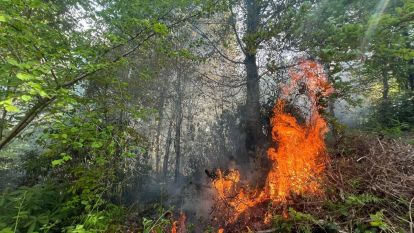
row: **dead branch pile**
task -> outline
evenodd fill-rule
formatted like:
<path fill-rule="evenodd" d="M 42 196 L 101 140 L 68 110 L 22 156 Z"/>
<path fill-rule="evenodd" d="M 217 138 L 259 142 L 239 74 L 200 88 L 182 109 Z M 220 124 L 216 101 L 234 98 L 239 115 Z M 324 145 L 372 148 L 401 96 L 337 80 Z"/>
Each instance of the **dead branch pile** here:
<path fill-rule="evenodd" d="M 410 206 L 410 202 L 414 197 L 414 146 L 400 139 L 383 138 L 371 135 L 359 134 L 345 137 L 335 150 L 328 172 L 328 186 L 337 189 L 329 195 L 328 199 L 345 199 L 347 194 L 369 194 L 381 198 L 382 201 L 376 204 L 370 209 L 364 206 L 365 217 L 367 217 L 375 211 L 383 211 L 389 224 L 400 228 L 409 229 L 412 221 L 409 216 Z"/>
<path fill-rule="evenodd" d="M 414 146 L 402 140 L 392 139 L 381 139 L 378 137 L 366 135 L 355 135 L 347 138 L 338 146 L 337 153 L 332 161 L 329 173 L 334 182 L 341 184 L 337 187 L 356 189 L 355 185 L 349 185 L 349 182 L 359 182 L 358 187 L 363 189 L 364 192 L 369 191 L 380 196 L 409 201 L 414 197 Z M 343 190 L 345 191 L 356 192 L 351 190 Z"/>
<path fill-rule="evenodd" d="M 409 232 L 414 226 L 410 217 L 410 202 L 414 196 L 414 146 L 403 140 L 385 138 L 364 134 L 354 134 L 347 136 L 329 152 L 331 159 L 326 171 L 325 196 L 298 196 L 292 194 L 287 204 L 293 211 L 288 218 L 284 220 L 293 224 L 289 231 L 282 229 L 282 232 L 302 232 L 303 224 L 309 224 L 313 232 L 327 231 L 328 224 L 332 222 L 339 228 L 334 232 L 354 232 L 360 224 L 370 227 L 373 221 L 373 215 L 380 212 L 387 229 L 383 232 Z M 283 206 L 273 206 L 263 203 L 243 213 L 235 223 L 230 226 L 226 226 L 226 230 L 231 229 L 230 232 L 244 232 L 248 224 L 250 230 L 264 229 L 269 228 L 269 232 L 275 230 L 270 226 L 264 226 L 262 218 L 256 220 L 251 216 L 258 216 L 263 217 L 265 212 L 272 210 L 274 216 L 282 214 Z M 226 210 L 225 206 L 216 206 L 216 210 L 223 215 Z M 279 228 L 281 223 L 274 223 L 273 226 L 279 227 L 277 231 L 281 232 Z M 298 218 L 293 216 L 299 212 Z"/>

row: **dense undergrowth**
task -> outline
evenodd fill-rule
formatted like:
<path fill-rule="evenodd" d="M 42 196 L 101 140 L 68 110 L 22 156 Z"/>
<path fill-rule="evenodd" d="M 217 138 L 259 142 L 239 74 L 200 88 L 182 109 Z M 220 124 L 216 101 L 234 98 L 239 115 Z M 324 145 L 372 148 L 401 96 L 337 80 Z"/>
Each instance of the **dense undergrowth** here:
<path fill-rule="evenodd" d="M 127 128 L 122 131 L 116 126 L 104 125 L 91 114 L 74 116 L 56 122 L 48 129 L 44 131 L 38 142 L 40 145 L 44 145 L 42 150 L 36 151 L 27 151 L 21 162 L 19 169 L 23 171 L 22 175 L 18 181 L 19 188 L 6 188 L 2 193 L 0 201 L 0 224 L 1 232 L 112 232 L 120 230 L 126 215 L 126 207 L 121 205 L 120 196 L 123 192 L 122 188 L 126 188 L 128 169 L 124 166 L 129 159 L 143 153 L 143 148 L 133 148 L 124 145 L 140 138 L 136 135 L 130 135 Z"/>
<path fill-rule="evenodd" d="M 340 141 L 335 148 L 331 148 L 331 161 L 327 172 L 324 197 L 292 197 L 291 204 L 286 215 L 281 213 L 279 208 L 275 208 L 272 226 L 259 232 L 352 232 L 360 233 L 393 232 L 409 232 L 413 229 L 412 214 L 414 191 L 412 187 L 414 187 L 414 147 L 406 138 L 400 139 L 366 132 L 352 131 L 342 136 Z M 157 229 L 164 232 L 171 228 L 171 219 L 161 216 L 162 220 L 152 221 L 146 220 L 144 229 Z M 217 228 L 205 226 L 205 232 L 217 232 Z M 248 227 L 244 227 L 245 232 L 253 232 Z"/>
<path fill-rule="evenodd" d="M 277 219 L 277 227 L 281 232 L 316 232 L 409 232 L 412 227 L 412 202 L 414 195 L 413 187 L 414 183 L 413 175 L 414 153 L 414 146 L 405 139 L 396 139 L 367 133 L 353 132 L 343 136 L 340 142 L 335 149 L 331 150 L 331 161 L 328 169 L 324 200 L 315 203 L 310 200 L 298 201 L 295 208 L 289 211 L 290 218 L 286 221 L 282 218 Z M 288 228 L 290 230 L 280 230 L 280 227 Z"/>
<path fill-rule="evenodd" d="M 353 133 L 343 137 L 337 147 L 331 151 L 332 158 L 327 175 L 324 199 L 315 199 L 297 196 L 288 212 L 288 218 L 276 214 L 273 220 L 273 231 L 278 232 L 408 232 L 410 228 L 410 202 L 413 195 L 414 147 L 405 141 L 386 137 L 381 139 L 377 136 L 358 133 Z M 154 214 L 150 216 L 136 216 L 134 210 L 113 200 L 116 192 L 110 192 L 115 182 L 110 175 L 111 170 L 105 158 L 99 162 L 73 166 L 70 162 L 57 165 L 56 159 L 46 153 L 40 157 L 51 164 L 42 175 L 33 173 L 34 165 L 24 164 L 28 174 L 24 179 L 28 186 L 3 191 L 0 201 L 0 221 L 2 232 L 122 232 L 126 230 L 142 232 L 165 232 L 170 230 L 173 219 L 178 219 L 178 214 L 161 206 L 154 207 Z M 69 135 L 56 140 L 70 140 L 73 138 Z M 214 228 L 205 227 L 207 232 L 215 232 Z M 132 216 L 136 217 L 131 222 L 126 220 Z M 100 148 L 95 144 L 93 151 Z M 106 140 L 102 134 L 100 140 Z M 70 158 L 72 162 L 77 158 Z M 187 222 L 187 227 L 192 225 Z M 59 174 L 65 174 L 62 178 Z M 34 181 L 35 177 L 40 180 Z"/>

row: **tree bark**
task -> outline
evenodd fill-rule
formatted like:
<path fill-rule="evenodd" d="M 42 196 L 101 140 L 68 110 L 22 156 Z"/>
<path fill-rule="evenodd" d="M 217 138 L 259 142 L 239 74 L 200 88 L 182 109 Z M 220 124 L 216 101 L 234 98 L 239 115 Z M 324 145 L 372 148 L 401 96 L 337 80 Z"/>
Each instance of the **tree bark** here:
<path fill-rule="evenodd" d="M 329 98 L 328 104 L 328 108 L 331 116 L 330 126 L 333 138 L 335 144 L 336 146 L 339 142 L 339 134 L 336 122 L 337 119 L 335 113 L 335 106 L 336 98 Z M 328 76 L 328 80 L 334 87 L 335 83 L 335 79 L 333 78 L 334 74 L 335 73 L 331 72 L 331 65 L 327 64 L 325 64 L 325 70 Z M 333 69 L 335 68 L 333 67 L 332 67 Z"/>
<path fill-rule="evenodd" d="M 1 139 L 0 144 L 0 150 L 1 150 L 13 139 L 24 129 L 33 121 L 38 114 L 52 102 L 55 100 L 55 96 L 51 98 L 41 100 L 31 108 L 30 109 L 13 128 L 10 132 L 9 132 Z"/>
<path fill-rule="evenodd" d="M 247 87 L 246 110 L 246 148 L 249 153 L 255 153 L 258 145 L 261 140 L 262 134 L 262 127 L 260 119 L 260 101 L 259 97 L 260 95 L 258 74 L 256 62 L 256 56 L 250 56 L 250 55 L 246 57 L 245 63 L 247 76 Z"/>
<path fill-rule="evenodd" d="M 3 108 L 2 110 L 2 114 L 0 120 L 0 141 L 3 137 L 3 132 L 5 128 L 6 122 L 7 111 Z"/>
<path fill-rule="evenodd" d="M 414 58 L 408 61 L 408 73 L 407 82 L 407 86 L 409 90 L 414 91 Z M 412 45 L 412 44 L 411 40 L 407 40 L 406 43 L 406 47 L 410 49 L 414 49 Z M 409 38 L 409 32 L 408 30 L 403 33 L 403 35 L 408 38 Z"/>
<path fill-rule="evenodd" d="M 173 119 L 171 119 L 168 128 L 167 136 L 166 140 L 165 151 L 163 162 L 163 180 L 166 181 L 168 173 L 168 167 L 169 161 L 170 151 L 172 140 L 172 133 Z"/>
<path fill-rule="evenodd" d="M 411 59 L 408 64 L 409 64 L 409 68 L 408 81 L 408 85 L 410 90 L 413 91 L 414 91 L 414 59 Z"/>
<path fill-rule="evenodd" d="M 245 0 L 245 5 L 247 10 L 246 25 L 247 30 L 244 39 L 246 46 L 244 50 L 245 52 L 245 58 L 244 62 L 246 73 L 247 93 L 245 109 L 246 113 L 246 139 L 245 143 L 248 154 L 255 155 L 257 151 L 257 148 L 263 136 L 262 129 L 262 125 L 260 119 L 260 95 L 259 80 L 258 67 L 256 63 L 257 51 L 259 43 L 256 38 L 258 30 L 260 15 L 260 8 L 256 0 Z"/>
<path fill-rule="evenodd" d="M 384 101 L 388 100 L 389 94 L 389 83 L 387 70 L 384 70 L 382 73 L 383 90 L 382 91 L 382 98 Z"/>
<path fill-rule="evenodd" d="M 177 79 L 176 87 L 177 97 L 175 104 L 175 108 L 176 120 L 175 130 L 174 147 L 176 156 L 174 181 L 177 182 L 180 174 L 181 162 L 181 139 L 182 117 L 182 100 L 181 79 L 181 72 L 178 72 Z"/>
<path fill-rule="evenodd" d="M 162 125 L 164 114 L 165 94 L 167 87 L 166 85 L 163 85 L 159 99 L 158 108 L 158 115 L 159 119 L 158 119 L 156 131 L 155 146 L 155 152 L 156 162 L 155 166 L 156 172 L 158 175 L 160 172 L 160 162 L 161 158 L 160 151 L 160 141 Z"/>

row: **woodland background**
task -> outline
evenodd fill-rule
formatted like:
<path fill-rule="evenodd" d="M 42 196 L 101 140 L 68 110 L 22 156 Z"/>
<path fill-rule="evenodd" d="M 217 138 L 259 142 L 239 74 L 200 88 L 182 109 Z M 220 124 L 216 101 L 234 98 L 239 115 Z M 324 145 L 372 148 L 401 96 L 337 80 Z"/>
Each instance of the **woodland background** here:
<path fill-rule="evenodd" d="M 326 185 L 327 199 L 322 203 L 301 205 L 290 210 L 290 220 L 275 217 L 274 224 L 278 232 L 314 232 L 318 229 L 335 232 L 407 232 L 413 229 L 412 211 L 414 158 L 413 152 L 414 108 L 414 0 L 283 0 L 136 0 L 124 1 L 102 0 L 1 0 L 0 5 L 0 188 L 0 232 L 164 232 L 172 222 L 168 219 L 181 211 L 187 212 L 190 232 L 216 232 L 214 226 L 209 225 L 208 192 L 204 190 L 206 175 L 204 171 L 226 166 L 233 160 L 247 171 L 269 145 L 269 119 L 281 85 L 289 79 L 289 69 L 298 65 L 302 59 L 316 60 L 324 66 L 335 93 L 324 103 L 331 130 L 327 138 L 332 162 L 327 172 L 331 182 Z"/>

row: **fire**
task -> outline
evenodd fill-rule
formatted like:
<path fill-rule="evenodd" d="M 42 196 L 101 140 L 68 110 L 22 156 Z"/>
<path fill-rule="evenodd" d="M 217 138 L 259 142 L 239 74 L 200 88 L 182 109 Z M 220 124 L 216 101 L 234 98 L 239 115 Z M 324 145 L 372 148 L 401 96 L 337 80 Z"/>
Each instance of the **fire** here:
<path fill-rule="evenodd" d="M 230 169 L 228 175 L 224 176 L 222 171 L 218 169 L 217 174 L 218 178 L 213 181 L 213 185 L 214 187 L 217 191 L 220 198 L 225 198 L 227 194 L 229 194 L 231 191 L 236 189 L 236 185 L 239 183 L 240 179 L 240 175 L 239 171 L 232 169 Z"/>
<path fill-rule="evenodd" d="M 177 221 L 174 221 L 172 225 L 171 232 L 172 233 L 177 233 Z"/>
<path fill-rule="evenodd" d="M 187 233 L 185 223 L 186 219 L 186 215 L 182 212 L 181 211 L 178 221 L 173 221 L 171 227 L 171 233 Z"/>
<path fill-rule="evenodd" d="M 328 130 L 327 124 L 320 113 L 321 107 L 318 101 L 321 97 L 325 97 L 332 93 L 333 89 L 329 84 L 320 64 L 309 61 L 301 63 L 301 71 L 290 71 L 291 83 L 282 89 L 284 97 L 278 100 L 274 108 L 274 116 L 271 120 L 272 130 L 272 140 L 278 143 L 278 147 L 268 149 L 268 158 L 274 163 L 268 175 L 265 191 L 271 200 L 284 202 L 289 195 L 293 194 L 320 193 L 320 189 L 321 175 L 324 170 L 327 157 L 324 136 Z M 304 124 L 300 124 L 295 117 L 283 110 L 286 104 L 286 99 L 297 90 L 297 86 L 306 92 L 309 109 L 309 114 Z"/>
<path fill-rule="evenodd" d="M 267 155 L 272 164 L 271 168 L 267 176 L 265 186 L 261 191 L 240 186 L 240 173 L 236 170 L 230 170 L 226 176 L 218 170 L 218 178 L 212 182 L 213 187 L 217 192 L 220 201 L 225 202 L 227 206 L 232 208 L 233 214 L 226 222 L 235 222 L 240 215 L 250 208 L 266 201 L 277 203 L 286 204 L 292 195 L 316 194 L 322 194 L 321 183 L 325 166 L 328 160 L 325 144 L 324 137 L 328 130 L 327 124 L 320 112 L 323 108 L 319 102 L 322 97 L 326 97 L 332 93 L 333 89 L 329 84 L 320 64 L 312 61 L 302 61 L 298 69 L 290 71 L 291 81 L 281 89 L 282 96 L 277 101 L 273 110 L 274 114 L 271 121 L 272 128 L 271 132 L 272 140 L 278 145 L 268 149 Z M 285 111 L 293 96 L 302 96 L 301 104 L 306 105 L 298 108 L 305 119 L 300 123 L 294 115 Z M 263 217 L 264 221 L 269 221 L 271 214 L 267 213 Z"/>
<path fill-rule="evenodd" d="M 252 198 L 252 196 L 256 196 L 258 192 L 254 190 L 247 189 L 239 186 L 240 176 L 239 170 L 230 169 L 225 176 L 221 170 L 217 170 L 217 179 L 214 180 L 212 184 L 222 202 L 226 203 L 226 206 L 230 206 L 234 211 L 234 215 L 230 217 L 229 221 L 235 221 L 241 213 L 245 212 L 247 209 L 252 207 L 259 203 L 263 198 Z"/>

